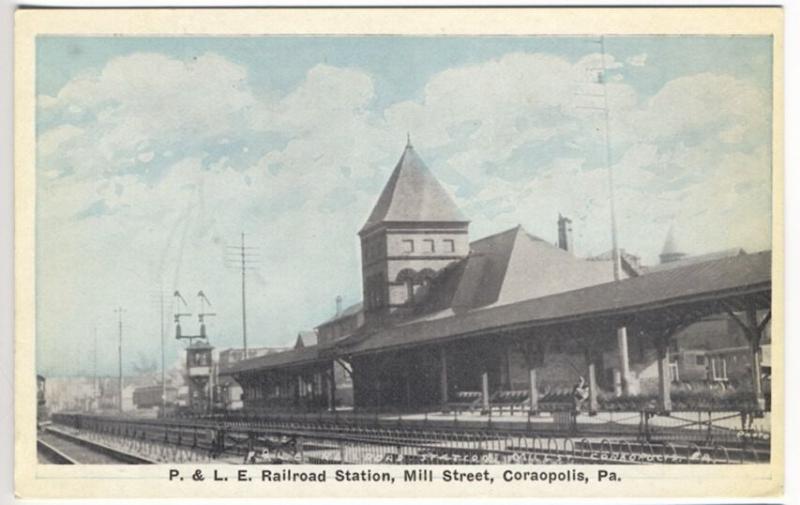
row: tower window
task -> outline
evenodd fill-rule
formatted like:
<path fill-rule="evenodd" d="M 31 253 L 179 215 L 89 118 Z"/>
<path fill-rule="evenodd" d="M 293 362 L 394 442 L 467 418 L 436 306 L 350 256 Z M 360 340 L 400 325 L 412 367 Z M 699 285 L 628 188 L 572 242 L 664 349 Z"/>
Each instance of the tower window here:
<path fill-rule="evenodd" d="M 450 239 L 444 239 L 443 242 L 444 251 L 447 252 L 454 252 L 455 250 L 454 240 Z"/>
<path fill-rule="evenodd" d="M 403 240 L 402 243 L 403 248 L 403 252 L 408 253 L 414 252 L 414 241 L 412 240 Z"/>
<path fill-rule="evenodd" d="M 423 242 L 423 252 L 433 252 L 435 251 L 434 240 L 430 239 L 425 239 L 421 242 Z"/>

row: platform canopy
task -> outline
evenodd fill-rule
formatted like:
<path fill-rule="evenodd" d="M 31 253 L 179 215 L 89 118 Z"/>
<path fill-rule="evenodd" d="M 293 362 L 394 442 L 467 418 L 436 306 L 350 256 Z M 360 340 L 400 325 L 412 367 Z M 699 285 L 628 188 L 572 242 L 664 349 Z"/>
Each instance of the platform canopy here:
<path fill-rule="evenodd" d="M 318 344 L 313 346 L 299 347 L 291 350 L 273 353 L 233 363 L 227 367 L 220 370 L 220 375 L 235 375 L 244 372 L 249 372 L 270 369 L 277 369 L 287 367 L 294 367 L 316 362 L 321 360 Z"/>
<path fill-rule="evenodd" d="M 748 304 L 755 304 L 757 309 L 768 309 L 771 302 L 771 250 L 694 264 L 614 282 L 611 282 L 507 305 L 487 307 L 445 317 L 419 319 L 370 334 L 352 337 L 348 346 L 341 349 L 348 354 L 357 354 L 425 344 L 451 339 L 468 337 L 489 332 L 584 323 L 618 325 L 638 324 L 649 326 L 670 323 L 688 316 L 724 312 L 728 310 L 744 310 Z"/>
<path fill-rule="evenodd" d="M 412 347 L 483 335 L 537 328 L 541 329 L 576 326 L 595 328 L 622 326 L 657 326 L 695 321 L 709 314 L 753 308 L 768 309 L 771 305 L 771 250 L 753 254 L 745 254 L 673 268 L 615 282 L 610 282 L 506 305 L 491 305 L 457 313 L 448 312 L 425 315 L 396 326 L 358 333 L 331 346 L 312 346 L 264 356 L 239 362 L 223 372 L 229 374 L 309 365 L 336 358 Z"/>

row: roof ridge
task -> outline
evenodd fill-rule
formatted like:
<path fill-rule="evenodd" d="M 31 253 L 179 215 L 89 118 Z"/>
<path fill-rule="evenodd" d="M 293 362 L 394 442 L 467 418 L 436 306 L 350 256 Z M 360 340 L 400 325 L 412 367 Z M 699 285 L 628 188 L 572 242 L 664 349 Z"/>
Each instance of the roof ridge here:
<path fill-rule="evenodd" d="M 470 245 L 474 244 L 498 237 L 498 236 L 506 234 L 514 231 L 518 231 L 523 226 L 519 224 L 511 228 L 497 232 L 475 240 L 469 243 Z"/>

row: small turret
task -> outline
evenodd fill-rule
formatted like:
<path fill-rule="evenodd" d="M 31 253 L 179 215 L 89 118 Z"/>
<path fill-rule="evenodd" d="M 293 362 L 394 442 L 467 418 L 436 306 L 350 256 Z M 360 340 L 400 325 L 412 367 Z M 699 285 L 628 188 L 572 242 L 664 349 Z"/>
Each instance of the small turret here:
<path fill-rule="evenodd" d="M 688 255 L 680 249 L 674 236 L 674 225 L 671 225 L 668 231 L 662 251 L 659 257 L 662 264 L 677 261 Z"/>

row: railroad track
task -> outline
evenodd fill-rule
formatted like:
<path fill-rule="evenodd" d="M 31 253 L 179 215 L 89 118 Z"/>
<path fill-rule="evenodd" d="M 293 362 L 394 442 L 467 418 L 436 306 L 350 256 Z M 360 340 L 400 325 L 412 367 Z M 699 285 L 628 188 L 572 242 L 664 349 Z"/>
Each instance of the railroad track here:
<path fill-rule="evenodd" d="M 310 455 L 316 448 L 329 451 L 356 447 L 357 452 L 383 454 L 391 451 L 411 457 L 416 453 L 438 456 L 457 455 L 467 456 L 484 455 L 501 457 L 542 458 L 550 459 L 558 457 L 581 463 L 648 463 L 671 462 L 724 463 L 753 463 L 769 461 L 769 443 L 764 441 L 716 442 L 708 441 L 699 445 L 687 441 L 679 443 L 619 439 L 539 436 L 487 431 L 426 430 L 410 427 L 393 429 L 367 428 L 350 425 L 334 425 L 323 423 L 299 423 L 237 420 L 227 421 L 204 419 L 169 420 L 86 417 L 81 418 L 64 416 L 63 420 L 71 427 L 122 438 L 193 449 L 210 453 L 236 455 L 248 453 L 251 449 L 296 450 L 300 439 Z"/>
<path fill-rule="evenodd" d="M 40 462 L 47 464 L 152 464 L 152 461 L 134 454 L 127 453 L 111 447 L 82 438 L 54 428 L 39 433 L 37 440 L 37 453 Z"/>

